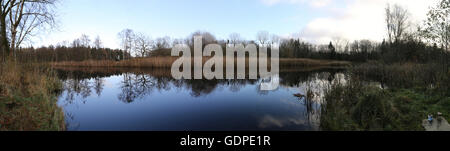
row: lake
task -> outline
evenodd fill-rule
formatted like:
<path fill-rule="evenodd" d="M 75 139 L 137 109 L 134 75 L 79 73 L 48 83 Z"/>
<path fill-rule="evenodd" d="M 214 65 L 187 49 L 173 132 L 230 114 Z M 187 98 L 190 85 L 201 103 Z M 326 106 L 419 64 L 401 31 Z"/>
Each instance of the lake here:
<path fill-rule="evenodd" d="M 280 87 L 272 91 L 262 91 L 259 86 L 263 79 L 255 80 L 176 80 L 170 76 L 170 70 L 160 69 L 124 69 L 116 68 L 112 69 L 92 68 L 63 68 L 57 70 L 59 76 L 63 81 L 64 89 L 59 96 L 58 105 L 64 109 L 67 129 L 71 131 L 89 130 L 164 131 L 210 131 L 249 130 L 253 131 L 268 130 L 311 131 L 320 130 L 320 112 L 321 101 L 324 95 L 324 89 L 334 82 L 345 81 L 344 69 L 307 69 L 300 71 L 283 71 L 277 76 L 280 81 Z"/>

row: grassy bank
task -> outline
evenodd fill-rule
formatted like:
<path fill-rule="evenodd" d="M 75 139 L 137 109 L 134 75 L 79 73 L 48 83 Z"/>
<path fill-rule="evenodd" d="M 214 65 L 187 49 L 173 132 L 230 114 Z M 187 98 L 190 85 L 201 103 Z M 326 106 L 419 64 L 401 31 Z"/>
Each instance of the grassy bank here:
<path fill-rule="evenodd" d="M 99 60 L 97 61 L 65 62 L 56 62 L 52 63 L 53 66 L 76 67 L 123 67 L 146 68 L 168 68 L 170 69 L 174 61 L 178 59 L 177 57 L 152 57 L 148 58 L 136 58 L 128 60 L 118 61 Z M 287 67 L 285 68 L 294 67 L 326 67 L 347 66 L 352 63 L 345 61 L 321 60 L 308 59 L 292 58 L 293 59 L 287 58 L 280 58 L 280 68 Z M 203 64 L 210 58 L 204 57 Z"/>
<path fill-rule="evenodd" d="M 387 65 L 379 63 L 368 63 L 356 66 L 349 70 L 350 76 L 346 82 L 333 84 L 327 92 L 325 98 L 325 103 L 322 107 L 321 126 L 322 130 L 425 130 L 421 125 L 422 120 L 426 118 L 428 114 L 432 114 L 436 115 L 437 112 L 442 112 L 445 118 L 450 119 L 450 95 L 449 93 L 450 73 L 447 66 L 442 66 L 435 64 L 401 64 Z M 369 84 L 370 81 L 381 81 L 380 85 Z"/>
<path fill-rule="evenodd" d="M 58 131 L 65 130 L 64 114 L 61 108 L 57 106 L 56 101 L 57 103 L 56 95 L 61 92 L 62 84 L 49 68 L 41 67 L 29 64 L 25 65 L 19 65 L 15 63 L 3 63 L 0 67 L 1 74 L 0 79 L 0 131 L 20 130 L 53 130 Z"/>

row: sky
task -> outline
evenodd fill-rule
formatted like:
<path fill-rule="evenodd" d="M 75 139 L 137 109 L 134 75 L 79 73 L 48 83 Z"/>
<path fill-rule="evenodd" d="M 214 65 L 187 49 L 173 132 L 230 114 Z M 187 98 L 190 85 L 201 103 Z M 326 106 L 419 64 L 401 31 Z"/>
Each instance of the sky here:
<path fill-rule="evenodd" d="M 116 34 L 122 30 L 128 28 L 148 35 L 153 38 L 168 36 L 175 38 L 185 38 L 193 32 L 200 30 L 212 33 L 219 39 L 227 39 L 230 33 L 239 33 L 245 40 L 254 40 L 258 31 L 266 31 L 286 38 L 291 37 L 300 38 L 306 41 L 319 44 L 328 42 L 337 37 L 351 41 L 361 39 L 380 41 L 385 37 L 384 9 L 388 3 L 397 4 L 409 10 L 411 17 L 411 22 L 419 24 L 425 19 L 429 7 L 435 5 L 435 0 L 61 0 L 56 9 L 58 24 L 58 28 L 34 38 L 31 45 L 36 46 L 45 46 L 64 41 L 71 41 L 85 33 L 93 39 L 99 35 L 105 47 L 114 48 L 119 48 L 119 41 Z"/>

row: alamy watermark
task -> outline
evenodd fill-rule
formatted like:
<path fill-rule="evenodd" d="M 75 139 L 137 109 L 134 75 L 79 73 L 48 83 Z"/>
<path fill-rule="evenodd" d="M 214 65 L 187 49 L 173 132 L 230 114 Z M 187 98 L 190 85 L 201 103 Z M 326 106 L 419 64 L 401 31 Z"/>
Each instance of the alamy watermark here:
<path fill-rule="evenodd" d="M 171 70 L 173 78 L 178 79 L 202 79 L 204 78 L 208 80 L 217 79 L 227 79 L 231 80 L 236 78 L 239 79 L 246 79 L 246 59 L 248 59 L 248 79 L 258 79 L 258 70 L 259 72 L 259 77 L 263 79 L 260 85 L 260 89 L 265 91 L 274 90 L 279 87 L 279 47 L 277 44 L 271 45 L 270 58 L 270 73 L 268 70 L 268 50 L 267 45 L 263 45 L 259 46 L 259 52 L 257 49 L 258 47 L 254 44 L 249 44 L 245 46 L 242 44 L 227 44 L 225 57 L 221 46 L 217 44 L 210 44 L 205 46 L 203 51 L 202 36 L 194 36 L 194 54 L 191 56 L 191 50 L 189 46 L 185 44 L 179 44 L 173 47 L 170 55 L 179 57 L 179 56 L 182 51 L 182 56 L 173 63 Z M 211 57 L 214 51 L 214 56 L 203 64 L 203 57 Z M 224 74 L 224 59 L 226 59 L 226 74 Z M 235 66 L 235 54 L 237 52 L 237 61 Z M 235 67 L 237 68 L 237 72 L 235 75 Z M 192 57 L 194 59 L 192 68 Z M 249 53 L 248 57 L 246 57 L 246 53 Z M 192 75 L 192 69 L 193 67 L 193 78 Z M 179 70 L 182 66 L 182 71 Z"/>

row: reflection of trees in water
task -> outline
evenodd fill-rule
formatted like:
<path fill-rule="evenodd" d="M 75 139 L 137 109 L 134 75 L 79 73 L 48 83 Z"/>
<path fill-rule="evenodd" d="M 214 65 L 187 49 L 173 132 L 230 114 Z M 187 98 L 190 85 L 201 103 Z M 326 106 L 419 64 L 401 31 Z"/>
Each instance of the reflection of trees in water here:
<path fill-rule="evenodd" d="M 154 79 L 156 86 L 155 86 L 157 90 L 162 91 L 160 90 L 165 90 L 167 91 L 171 89 L 170 85 L 176 80 L 173 80 L 169 77 L 156 77 L 158 78 L 154 78 Z M 151 76 L 149 75 L 148 75 L 146 76 Z"/>
<path fill-rule="evenodd" d="M 206 95 L 211 93 L 217 88 L 218 84 L 218 82 L 214 80 L 185 80 L 185 85 L 192 90 L 191 93 L 191 95 L 195 97 L 206 96 Z"/>
<path fill-rule="evenodd" d="M 65 103 L 69 104 L 73 104 L 75 100 L 77 97 L 81 97 L 83 102 L 85 102 L 87 97 L 91 96 L 92 90 L 92 88 L 99 97 L 100 97 L 104 88 L 104 83 L 105 81 L 103 77 L 110 76 L 111 76 L 118 73 L 111 73 L 107 74 L 103 73 L 92 73 L 80 71 L 74 70 L 76 71 L 68 70 L 70 71 L 60 70 L 56 70 L 58 74 L 59 78 L 63 80 L 63 86 L 66 94 L 65 99 Z"/>
<path fill-rule="evenodd" d="M 333 81 L 336 74 L 344 73 L 342 72 L 346 70 L 340 69 L 322 69 L 324 70 L 319 70 L 300 72 L 283 72 L 279 74 L 280 78 L 280 84 L 285 86 L 292 87 L 297 87 L 302 83 L 317 79 L 329 81 Z"/>
<path fill-rule="evenodd" d="M 330 88 L 331 85 L 337 82 L 341 83 L 345 83 L 345 79 L 346 75 L 341 72 L 335 72 L 332 71 L 328 72 L 312 72 L 306 73 L 284 74 L 280 74 L 280 81 L 281 85 L 289 87 L 299 88 L 302 96 L 309 97 L 317 102 L 321 103 L 322 99 L 324 96 L 326 90 Z"/>
<path fill-rule="evenodd" d="M 254 85 L 259 84 L 260 80 L 180 80 L 176 80 L 171 77 L 170 73 L 165 70 L 160 70 L 156 69 L 152 70 L 143 70 L 141 71 L 130 71 L 130 72 L 118 70 L 108 71 L 93 71 L 89 70 L 87 71 L 71 70 L 67 71 L 63 70 L 58 70 L 61 79 L 65 79 L 65 84 L 68 102 L 73 102 L 74 96 L 79 95 L 84 99 L 92 94 L 92 88 L 98 96 L 101 96 L 105 83 L 104 77 L 117 76 L 122 76 L 123 79 L 120 84 L 121 93 L 117 96 L 119 100 L 126 103 L 132 103 L 137 99 L 141 99 L 156 90 L 161 91 L 167 91 L 174 88 L 190 90 L 193 97 L 199 97 L 208 95 L 217 90 L 218 87 L 228 88 L 232 92 L 238 92 L 247 85 Z M 290 87 L 296 87 L 312 89 L 312 92 L 317 93 L 317 89 L 321 91 L 326 82 L 334 80 L 329 77 L 335 77 L 341 70 L 325 70 L 327 71 L 298 72 L 280 73 L 280 85 Z M 259 95 L 267 95 L 269 91 L 261 91 L 257 85 L 255 92 L 256 91 Z M 307 92 L 305 89 L 303 92 Z"/>
<path fill-rule="evenodd" d="M 97 95 L 100 97 L 103 90 L 104 84 L 104 80 L 105 79 L 96 77 L 94 80 L 94 89 Z"/>
<path fill-rule="evenodd" d="M 241 83 L 240 80 L 228 80 L 227 83 L 229 86 L 229 90 L 232 92 L 239 92 L 241 88 L 245 87 L 244 86 L 242 81 Z"/>
<path fill-rule="evenodd" d="M 64 81 L 65 95 L 66 103 L 74 104 L 75 99 L 85 99 L 94 92 L 99 96 L 104 95 L 102 92 L 104 90 L 106 77 L 117 76 L 121 76 L 119 87 L 120 92 L 117 96 L 117 99 L 126 103 L 131 103 L 135 101 L 151 95 L 155 91 L 166 91 L 172 89 L 190 90 L 190 96 L 197 97 L 205 96 L 221 89 L 226 89 L 232 92 L 239 92 L 248 85 L 255 85 L 255 91 L 260 95 L 268 95 L 269 91 L 261 91 L 258 85 L 262 80 L 175 80 L 164 72 L 154 71 L 158 73 L 150 71 L 140 72 L 118 72 L 104 73 L 76 71 L 58 71 Z M 293 102 L 292 98 L 287 100 L 300 108 L 304 107 L 304 110 L 299 110 L 293 115 L 273 115 L 264 117 L 261 122 L 261 128 L 270 128 L 274 126 L 282 128 L 294 125 L 306 125 L 314 129 L 320 124 L 320 108 L 324 94 L 324 88 L 329 87 L 331 83 L 342 82 L 345 77 L 341 70 L 323 70 L 323 71 L 279 73 L 280 82 L 280 86 L 298 89 L 300 94 L 305 97 L 298 98 L 297 102 Z M 65 117 L 73 118 L 69 113 Z M 78 127 L 75 124 L 70 127 Z M 65 122 L 69 124 L 74 122 Z"/>
<path fill-rule="evenodd" d="M 83 103 L 86 103 L 86 98 L 92 95 L 92 89 L 96 91 L 94 92 L 99 96 L 101 96 L 101 92 L 103 91 L 104 83 L 104 79 L 102 78 L 97 77 L 92 79 L 90 78 L 78 78 L 72 74 L 65 74 L 66 76 L 64 81 L 63 82 L 63 87 L 65 96 L 62 95 L 58 97 L 60 97 L 64 98 L 64 104 L 62 105 L 77 104 L 76 99 L 82 98 L 81 99 L 83 100 L 79 100 Z M 66 127 L 71 130 L 76 130 L 80 127 L 80 123 L 76 122 L 73 114 L 67 111 L 65 111 L 65 119 Z"/>
<path fill-rule="evenodd" d="M 137 96 L 135 92 L 134 90 L 133 92 L 134 86 L 131 78 L 126 72 L 123 76 L 123 80 L 122 80 L 120 88 L 122 89 L 121 94 L 119 94 L 118 99 L 122 101 L 127 103 L 131 103 Z"/>
<path fill-rule="evenodd" d="M 163 91 L 161 90 L 167 91 L 171 89 L 171 88 L 186 89 L 191 91 L 191 96 L 195 97 L 199 97 L 208 95 L 215 91 L 219 86 L 228 86 L 232 91 L 237 92 L 245 85 L 250 84 L 254 84 L 257 80 L 176 80 L 170 77 L 162 76 L 153 76 L 146 74 L 141 74 L 137 75 L 133 74 L 124 74 L 124 79 L 121 86 L 122 92 L 119 96 L 119 100 L 129 103 L 133 102 L 136 99 L 141 98 L 145 96 L 150 94 L 153 90 Z"/>
<path fill-rule="evenodd" d="M 292 114 L 284 115 L 267 115 L 261 118 L 259 122 L 259 127 L 265 129 L 287 129 L 301 125 L 305 127 L 309 130 L 319 130 L 320 123 L 321 109 L 321 105 L 326 89 L 336 82 L 343 82 L 345 75 L 341 73 L 332 71 L 328 72 L 324 71 L 318 72 L 301 72 L 281 73 L 280 76 L 281 85 L 286 87 L 293 88 L 298 88 L 300 93 L 294 94 L 294 95 L 298 100 L 292 104 L 289 100 L 287 103 L 288 106 L 298 106 L 303 107 L 303 110 L 298 110 Z"/>
<path fill-rule="evenodd" d="M 303 112 L 303 116 L 305 120 L 305 124 L 307 124 L 311 127 L 316 127 L 319 125 L 320 113 L 320 105 L 314 94 L 315 93 L 310 90 L 308 90 L 306 95 L 302 96 L 298 98 L 300 102 L 304 105 L 305 109 Z"/>
<path fill-rule="evenodd" d="M 118 71 L 99 72 L 91 71 L 86 71 L 75 69 L 70 69 L 64 70 L 60 69 L 56 71 L 59 77 L 59 79 L 63 80 L 74 79 L 86 79 L 99 78 L 103 78 L 107 77 L 116 76 L 122 75 L 122 72 Z"/>
<path fill-rule="evenodd" d="M 89 95 L 90 96 L 92 92 L 91 88 L 94 87 L 89 80 L 90 79 L 79 80 L 81 79 L 69 79 L 64 82 L 64 89 L 66 93 L 66 97 L 65 98 L 66 102 L 70 104 L 74 103 L 74 98 L 75 100 L 76 96 L 80 96 L 82 99 L 86 99 Z M 102 88 L 97 88 L 100 89 L 104 89 Z M 102 85 L 99 86 L 102 87 Z"/>
<path fill-rule="evenodd" d="M 66 111 L 65 116 L 65 125 L 67 129 L 72 130 L 78 130 L 80 126 L 80 123 L 76 122 L 74 122 L 75 120 L 75 116 L 73 114 Z"/>
<path fill-rule="evenodd" d="M 229 87 L 229 90 L 232 92 L 238 92 L 244 87 L 246 86 L 244 85 L 253 85 L 257 83 L 259 81 L 257 80 L 244 80 L 241 79 L 237 80 L 226 80 L 223 82 L 220 83 L 222 84 Z"/>
<path fill-rule="evenodd" d="M 320 117 L 321 113 L 320 107 L 323 102 L 323 98 L 325 97 L 325 92 L 330 89 L 332 85 L 338 82 L 340 83 L 345 82 L 345 75 L 341 73 L 326 72 L 316 73 L 309 76 L 307 80 L 296 85 L 296 86 L 300 88 L 301 94 L 295 94 L 295 96 L 299 98 L 299 101 L 303 104 L 305 108 L 304 112 L 304 116 L 308 124 L 313 127 L 318 127 L 320 124 Z"/>
<path fill-rule="evenodd" d="M 155 84 L 155 81 L 151 76 L 143 74 L 136 75 L 134 74 L 126 73 L 123 75 L 123 79 L 121 82 L 121 87 L 120 85 L 121 90 L 122 90 L 120 95 L 119 93 L 118 99 L 126 103 L 130 103 L 134 102 L 135 99 L 144 97 L 145 96 L 149 94 L 150 94 L 154 87 L 158 87 L 159 85 L 160 84 Z"/>

